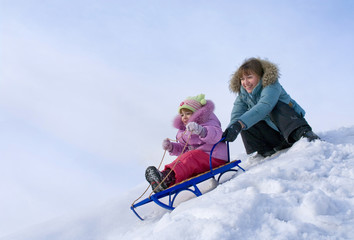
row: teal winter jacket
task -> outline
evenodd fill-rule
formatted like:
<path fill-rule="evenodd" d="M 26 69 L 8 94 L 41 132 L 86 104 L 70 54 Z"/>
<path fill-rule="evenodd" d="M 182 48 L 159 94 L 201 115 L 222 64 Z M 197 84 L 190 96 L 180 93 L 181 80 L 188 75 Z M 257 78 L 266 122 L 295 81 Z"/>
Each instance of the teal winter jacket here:
<path fill-rule="evenodd" d="M 236 71 L 230 81 L 230 90 L 238 94 L 234 104 L 231 115 L 231 120 L 229 126 L 239 120 L 245 125 L 244 131 L 246 130 L 263 119 L 269 126 L 278 131 L 280 131 L 272 121 L 269 115 L 272 110 L 279 101 L 286 103 L 302 116 L 304 116 L 305 112 L 297 102 L 290 97 L 279 82 L 279 72 L 277 66 L 269 61 L 258 59 L 262 64 L 264 72 L 262 79 L 260 81 L 250 94 L 242 87 L 241 80 L 236 77 L 239 70 Z"/>

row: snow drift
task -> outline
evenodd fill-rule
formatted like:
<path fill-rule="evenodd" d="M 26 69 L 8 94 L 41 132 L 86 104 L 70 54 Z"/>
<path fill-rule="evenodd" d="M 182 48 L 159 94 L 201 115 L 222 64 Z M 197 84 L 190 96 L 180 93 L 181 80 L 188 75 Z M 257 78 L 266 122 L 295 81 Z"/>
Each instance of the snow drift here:
<path fill-rule="evenodd" d="M 198 198 L 192 198 L 186 201 L 190 196 L 181 194 L 178 207 L 174 211 L 170 212 L 151 203 L 137 209 L 147 220 L 141 221 L 130 211 L 130 204 L 142 193 L 146 186 L 142 176 L 142 184 L 117 200 L 113 200 L 101 208 L 58 219 L 35 226 L 22 232 L 2 238 L 4 240 L 15 239 L 81 240 L 148 239 L 200 239 L 204 240 L 231 239 L 354 239 L 354 127 L 319 133 L 323 141 L 308 142 L 303 138 L 291 148 L 280 152 L 270 157 L 262 159 L 242 154 L 232 157 L 243 160 L 241 165 L 247 172 L 233 176 L 215 189 Z"/>

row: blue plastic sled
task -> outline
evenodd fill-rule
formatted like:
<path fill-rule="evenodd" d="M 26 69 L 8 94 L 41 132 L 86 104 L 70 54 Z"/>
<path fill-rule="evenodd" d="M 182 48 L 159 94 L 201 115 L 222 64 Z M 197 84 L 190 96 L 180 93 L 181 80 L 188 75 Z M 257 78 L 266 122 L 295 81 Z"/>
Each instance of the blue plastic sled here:
<path fill-rule="evenodd" d="M 232 171 L 238 172 L 238 170 L 232 168 L 237 167 L 243 171 L 246 171 L 238 165 L 242 160 L 235 160 L 230 162 L 229 143 L 227 141 L 228 161 L 225 165 L 223 165 L 213 169 L 212 164 L 212 155 L 213 151 L 217 144 L 225 139 L 221 139 L 219 142 L 214 145 L 210 153 L 210 160 L 209 158 L 210 166 L 210 171 L 209 171 L 188 179 L 182 182 L 172 186 L 163 191 L 156 193 L 145 199 L 137 203 L 131 205 L 131 209 L 140 220 L 145 220 L 136 212 L 135 208 L 146 204 L 153 201 L 158 205 L 166 209 L 170 210 L 174 209 L 173 205 L 176 198 L 179 193 L 183 191 L 189 191 L 193 193 L 198 197 L 202 195 L 202 194 L 197 185 L 202 182 L 211 178 L 215 178 L 215 176 L 219 174 L 217 181 L 219 182 L 222 175 L 227 172 Z M 169 196 L 169 202 L 170 203 L 166 204 L 158 200 L 167 196 Z M 194 187 L 194 189 L 191 188 Z"/>

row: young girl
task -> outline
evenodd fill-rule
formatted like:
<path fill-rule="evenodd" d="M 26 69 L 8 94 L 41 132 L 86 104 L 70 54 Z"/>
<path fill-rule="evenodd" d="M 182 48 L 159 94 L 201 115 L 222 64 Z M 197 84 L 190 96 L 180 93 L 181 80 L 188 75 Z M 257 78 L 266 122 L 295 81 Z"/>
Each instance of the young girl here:
<path fill-rule="evenodd" d="M 154 192 L 158 192 L 184 180 L 209 170 L 209 155 L 212 148 L 222 137 L 221 123 L 213 112 L 214 110 L 214 105 L 212 101 L 206 100 L 204 93 L 197 96 L 188 98 L 181 103 L 178 109 L 179 115 L 175 117 L 173 124 L 178 130 L 176 138 L 178 142 L 172 142 L 168 139 L 163 140 L 162 147 L 172 155 L 178 156 L 175 161 L 165 166 L 164 170 L 161 172 L 153 166 L 147 168 L 145 174 L 146 179 L 151 185 Z M 214 149 L 212 157 L 212 166 L 215 167 L 225 164 L 228 158 L 227 153 L 227 147 L 225 143 L 221 142 Z M 167 176 L 163 183 L 162 181 Z"/>
<path fill-rule="evenodd" d="M 257 152 L 264 157 L 270 156 L 277 151 L 291 146 L 302 137 L 304 137 L 311 141 L 319 138 L 312 130 L 310 126 L 304 118 L 305 112 L 287 93 L 279 83 L 279 74 L 277 66 L 268 61 L 254 58 L 245 61 L 235 73 L 230 81 L 230 90 L 238 94 L 231 115 L 231 120 L 229 125 L 223 134 L 226 141 L 234 141 L 240 132 L 247 154 Z"/>

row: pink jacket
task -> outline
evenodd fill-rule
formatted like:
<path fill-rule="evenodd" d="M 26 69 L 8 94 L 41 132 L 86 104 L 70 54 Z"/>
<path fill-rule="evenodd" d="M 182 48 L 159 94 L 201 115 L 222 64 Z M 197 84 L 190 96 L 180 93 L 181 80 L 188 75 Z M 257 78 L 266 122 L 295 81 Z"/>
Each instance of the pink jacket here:
<path fill-rule="evenodd" d="M 185 126 L 182 121 L 180 115 L 176 116 L 172 125 L 178 129 L 176 138 L 177 142 L 176 143 L 172 142 L 173 148 L 170 154 L 176 156 L 180 155 L 187 141 L 189 142 L 184 152 L 197 149 L 205 152 L 209 155 L 213 146 L 222 138 L 222 134 L 221 123 L 213 112 L 215 107 L 213 102 L 207 99 L 207 103 L 200 109 L 193 113 L 188 122 L 195 122 L 207 129 L 207 135 L 203 138 L 193 133 L 189 139 L 188 138 L 191 133 L 186 130 Z M 227 161 L 228 160 L 227 149 L 226 143 L 220 142 L 215 148 L 211 157 Z"/>

